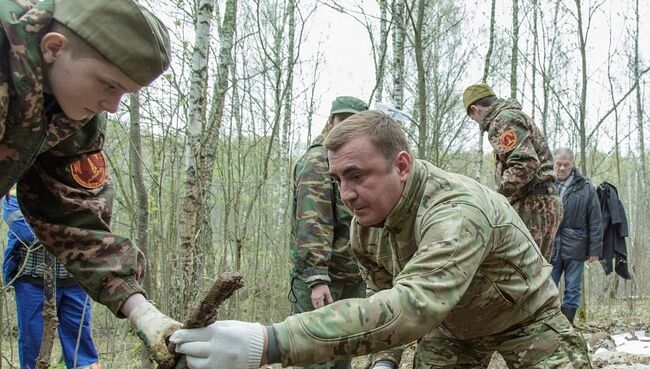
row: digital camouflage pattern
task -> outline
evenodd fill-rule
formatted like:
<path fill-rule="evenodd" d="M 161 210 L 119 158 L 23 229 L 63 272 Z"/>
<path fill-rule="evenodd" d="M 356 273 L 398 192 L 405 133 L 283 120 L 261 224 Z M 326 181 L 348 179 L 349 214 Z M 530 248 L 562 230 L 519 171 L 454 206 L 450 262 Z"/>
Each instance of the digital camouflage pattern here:
<path fill-rule="evenodd" d="M 442 330 L 437 330 L 421 339 L 418 343 L 418 347 L 413 360 L 413 369 L 449 368 L 458 369 L 487 369 L 495 349 L 509 364 L 508 368 L 519 369 L 538 369 L 559 368 L 576 369 L 592 368 L 586 346 L 583 340 L 558 310 L 553 309 L 541 315 L 533 322 L 522 327 L 493 336 L 462 341 L 462 344 L 456 340 L 447 338 Z M 527 336 L 526 340 L 520 339 Z"/>
<path fill-rule="evenodd" d="M 552 154 L 543 134 L 530 118 L 521 110 L 521 106 L 517 101 L 498 99 L 490 108 L 480 122 L 481 132 L 488 132 L 488 139 L 494 150 L 496 168 L 495 177 L 498 192 L 506 196 L 526 224 L 546 260 L 550 260 L 554 239 L 562 217 L 562 204 L 553 185 L 555 178 Z M 541 185 L 549 188 L 545 194 L 530 194 L 535 190 L 539 191 Z"/>
<path fill-rule="evenodd" d="M 104 143 L 105 119 L 102 115 L 86 121 L 74 121 L 68 118 L 58 109 L 45 109 L 43 61 L 39 50 L 39 42 L 51 23 L 53 6 L 52 1 L 0 0 L 0 104 L 0 193 L 7 193 L 14 184 L 18 183 L 18 196 L 22 211 L 41 241 L 66 267 L 93 299 L 105 305 L 116 315 L 126 298 L 135 293 L 145 293 L 139 283 L 145 268 L 145 257 L 128 239 L 112 234 L 109 227 L 114 188 L 107 174 L 102 149 Z"/>
<path fill-rule="evenodd" d="M 291 301 L 291 314 L 295 314 L 315 310 L 312 304 L 311 295 L 312 289 L 299 278 L 293 278 L 291 282 L 291 294 L 296 299 Z M 366 293 L 365 283 L 361 280 L 353 284 L 349 284 L 342 282 L 329 283 L 328 286 L 333 301 L 338 301 L 343 299 L 364 297 Z M 314 369 L 351 369 L 351 359 L 343 359 L 339 360 L 310 365 L 305 368 Z M 294 366 L 293 369 L 298 369 L 302 367 Z"/>
<path fill-rule="evenodd" d="M 428 163 L 416 160 L 400 200 L 381 227 L 359 226 L 353 219 L 351 231 L 352 250 L 359 262 L 369 288 L 377 292 L 365 299 L 351 299 L 340 301 L 311 312 L 288 317 L 285 321 L 273 325 L 283 365 L 299 365 L 376 352 L 416 340 L 440 327 L 461 342 L 490 337 L 497 339 L 499 334 L 537 321 L 550 322 L 542 317 L 547 311 L 559 311 L 558 291 L 550 278 L 551 267 L 541 256 L 524 224 L 505 198 L 464 176 L 444 171 Z M 531 335 L 518 338 L 533 347 L 540 343 Z M 557 339 L 552 348 L 557 350 L 561 344 Z"/>
<path fill-rule="evenodd" d="M 294 194 L 290 252 L 293 264 L 291 276 L 299 278 L 309 286 L 319 283 L 341 282 L 352 285 L 361 280 L 359 268 L 350 251 L 349 236 L 349 229 L 352 216 L 341 200 L 339 192 L 329 174 L 327 151 L 323 145 L 324 137 L 319 135 L 294 167 Z"/>

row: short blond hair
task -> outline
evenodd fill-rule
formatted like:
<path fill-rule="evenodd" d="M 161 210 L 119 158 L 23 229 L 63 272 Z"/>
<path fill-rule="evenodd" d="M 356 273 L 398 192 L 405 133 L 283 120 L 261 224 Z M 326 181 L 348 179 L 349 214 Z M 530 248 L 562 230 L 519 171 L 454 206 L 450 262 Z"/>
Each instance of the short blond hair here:
<path fill-rule="evenodd" d="M 329 150 L 335 151 L 353 139 L 366 136 L 374 146 L 378 148 L 386 160 L 392 160 L 399 152 L 404 151 L 410 153 L 408 142 L 401 126 L 394 120 L 383 112 L 375 110 L 368 110 L 353 115 L 337 125 L 329 132 L 324 142 L 324 146 Z"/>

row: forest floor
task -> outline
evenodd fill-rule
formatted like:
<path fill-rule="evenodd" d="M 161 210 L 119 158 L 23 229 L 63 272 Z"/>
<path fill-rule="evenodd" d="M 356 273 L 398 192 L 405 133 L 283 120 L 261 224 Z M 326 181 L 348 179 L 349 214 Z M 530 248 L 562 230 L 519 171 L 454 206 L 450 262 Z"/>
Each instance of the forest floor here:
<path fill-rule="evenodd" d="M 593 308 L 589 311 L 589 321 L 587 325 L 578 319 L 577 328 L 588 343 L 592 337 L 604 337 L 600 345 L 610 351 L 591 354 L 593 368 L 612 369 L 650 369 L 650 341 L 646 341 L 645 335 L 650 336 L 650 298 L 637 300 L 620 300 L 592 303 Z M 110 314 L 102 314 L 94 320 L 93 335 L 104 369 L 147 369 L 146 362 L 141 353 L 142 344 L 129 329 L 125 320 L 116 320 Z M 0 369 L 18 368 L 17 339 L 14 325 L 11 334 L 4 334 L 0 350 L 1 358 Z M 57 339 L 52 357 L 53 361 L 51 369 L 65 369 L 61 359 L 61 352 Z M 415 345 L 410 345 L 405 352 L 400 369 L 412 369 L 412 361 Z M 627 343 L 621 337 L 626 335 L 630 336 L 630 332 L 635 332 L 638 339 L 629 343 L 637 344 L 637 348 L 631 353 L 624 352 Z M 506 364 L 500 356 L 495 355 L 488 369 L 507 369 Z M 366 356 L 353 359 L 353 369 L 364 369 L 367 364 Z M 280 365 L 273 365 L 268 368 L 278 369 Z M 642 348 L 638 353 L 640 344 Z"/>

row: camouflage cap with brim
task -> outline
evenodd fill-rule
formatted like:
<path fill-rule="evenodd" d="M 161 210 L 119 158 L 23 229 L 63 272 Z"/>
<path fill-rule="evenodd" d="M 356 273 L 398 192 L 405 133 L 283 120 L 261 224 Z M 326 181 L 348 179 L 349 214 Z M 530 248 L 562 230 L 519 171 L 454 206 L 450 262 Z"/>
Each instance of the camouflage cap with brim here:
<path fill-rule="evenodd" d="M 490 87 L 490 86 L 484 83 L 481 83 L 470 86 L 464 91 L 463 96 L 463 101 L 466 112 L 468 107 L 477 101 L 485 97 L 492 96 L 496 96 L 494 92 Z"/>
<path fill-rule="evenodd" d="M 340 96 L 335 98 L 332 103 L 332 106 L 330 111 L 330 115 L 339 114 L 350 113 L 355 114 L 361 111 L 368 110 L 368 105 L 363 101 L 357 98 L 349 96 Z"/>
<path fill-rule="evenodd" d="M 148 85 L 166 70 L 170 62 L 170 45 L 168 31 L 164 24 L 154 15 L 135 1 L 129 0 L 54 0 L 54 19 L 61 23 L 79 36 L 95 49 L 105 58 L 140 86 Z"/>

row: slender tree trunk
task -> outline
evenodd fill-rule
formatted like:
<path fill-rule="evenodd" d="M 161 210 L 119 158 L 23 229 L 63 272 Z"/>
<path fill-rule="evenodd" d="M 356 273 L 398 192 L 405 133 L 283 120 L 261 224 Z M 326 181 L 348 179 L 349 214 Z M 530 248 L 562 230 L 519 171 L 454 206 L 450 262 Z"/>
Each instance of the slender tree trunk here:
<path fill-rule="evenodd" d="M 206 122 L 205 115 L 206 103 L 205 99 L 208 76 L 208 68 L 207 64 L 209 52 L 211 21 L 214 8 L 214 0 L 201 0 L 198 5 L 195 27 L 196 31 L 195 42 L 192 57 L 192 65 L 189 98 L 189 120 L 187 134 L 188 142 L 185 156 L 186 160 L 183 204 L 180 221 L 179 251 L 183 279 L 183 296 L 180 316 L 185 315 L 185 311 L 198 293 L 197 285 L 199 281 L 197 270 L 200 266 L 201 255 L 204 251 L 201 240 L 205 240 L 203 232 L 208 231 L 204 227 L 208 220 L 205 194 L 207 190 L 204 180 L 203 143 L 203 137 L 206 133 Z"/>
<path fill-rule="evenodd" d="M 393 104 L 397 109 L 402 109 L 403 107 L 405 81 L 404 80 L 405 68 L 404 64 L 405 60 L 405 41 L 406 37 L 405 28 L 404 5 L 404 1 L 400 0 L 396 0 L 394 7 L 394 16 L 393 49 L 393 64 L 392 68 L 393 80 L 393 92 L 392 96 Z"/>
<path fill-rule="evenodd" d="M 209 117 L 209 135 L 205 137 L 204 145 L 208 148 L 205 159 L 206 163 L 204 175 L 211 185 L 212 181 L 212 176 L 216 154 L 219 135 L 223 118 L 225 103 L 225 96 L 230 86 L 228 78 L 229 71 L 234 67 L 233 57 L 232 56 L 235 45 L 235 35 L 238 6 L 238 0 L 227 0 L 220 30 L 220 47 L 218 65 L 211 111 Z"/>
<path fill-rule="evenodd" d="M 149 205 L 147 190 L 144 179 L 142 166 L 143 158 L 142 153 L 139 93 L 130 94 L 130 145 L 129 156 L 132 180 L 134 186 L 137 203 L 136 208 L 136 220 L 135 218 L 136 231 L 135 240 L 136 244 L 145 255 L 147 260 L 147 272 L 144 277 L 144 287 L 152 299 L 157 300 L 154 298 L 155 292 L 153 289 L 152 280 L 155 276 L 154 265 L 151 261 L 151 256 L 148 250 Z"/>
<path fill-rule="evenodd" d="M 581 95 L 579 103 L 578 129 L 580 144 L 580 170 L 585 176 L 589 176 L 587 169 L 587 163 L 586 148 L 587 144 L 586 139 L 586 134 L 585 115 L 587 99 L 587 88 L 588 78 L 586 48 L 586 44 L 587 42 L 585 34 L 583 31 L 583 24 L 581 4 L 581 0 L 575 0 L 577 11 L 577 24 L 579 40 L 579 46 L 581 58 L 581 74 L 582 78 Z"/>
<path fill-rule="evenodd" d="M 383 91 L 385 68 L 385 62 L 387 50 L 388 29 L 387 10 L 387 0 L 379 0 L 380 16 L 379 52 L 379 63 L 377 63 L 376 78 L 376 96 L 375 101 L 383 101 Z"/>
<path fill-rule="evenodd" d="M 639 35 L 640 31 L 639 22 L 639 0 L 635 0 L 635 17 L 636 31 L 634 35 L 634 42 L 635 46 L 634 57 L 634 66 L 636 89 L 636 116 L 639 145 L 640 160 L 643 178 L 643 189 L 647 188 L 646 186 L 648 177 L 645 154 L 644 120 L 643 101 L 641 95 L 641 85 L 640 81 L 641 77 L 641 71 L 639 58 L 640 54 L 639 47 Z"/>
<path fill-rule="evenodd" d="M 638 211 L 637 229 L 645 229 L 647 211 L 649 203 L 648 194 L 648 175 L 647 170 L 644 138 L 644 113 L 642 96 L 641 91 L 641 74 L 639 42 L 640 27 L 639 26 L 640 13 L 639 6 L 639 0 L 635 0 L 635 23 L 636 29 L 634 35 L 634 42 L 635 46 L 634 55 L 634 71 L 636 87 L 636 122 L 638 134 L 639 146 L 639 155 L 641 166 L 640 181 L 639 185 L 643 200 L 643 204 Z M 638 259 L 639 254 L 636 251 L 640 249 L 639 245 L 647 245 L 647 232 L 639 232 L 641 237 L 635 237 L 634 241 L 631 245 L 632 250 L 628 253 L 633 278 L 630 290 L 630 297 L 637 294 L 637 277 L 634 273 L 638 266 L 642 266 L 643 262 Z M 633 300 L 629 299 L 631 305 Z"/>
<path fill-rule="evenodd" d="M 535 117 L 537 108 L 536 101 L 536 88 L 537 66 L 538 42 L 539 42 L 538 31 L 537 26 L 538 28 L 538 4 L 537 0 L 532 0 L 533 14 L 533 40 L 532 53 L 531 74 L 532 106 L 531 119 L 535 122 Z"/>
<path fill-rule="evenodd" d="M 489 43 L 488 50 L 486 54 L 484 65 L 484 70 L 482 80 L 483 83 L 487 83 L 489 75 L 490 69 L 491 58 L 493 51 L 495 35 L 496 14 L 496 0 L 492 0 L 491 5 L 490 26 Z M 476 173 L 475 178 L 477 181 L 481 181 L 483 169 L 483 163 L 484 149 L 483 151 L 484 137 L 483 132 L 479 129 L 479 143 L 478 154 L 476 164 Z"/>
<path fill-rule="evenodd" d="M 519 0 L 513 0 L 512 21 L 512 30 L 513 36 L 512 40 L 511 61 L 511 66 L 510 87 L 511 91 L 510 96 L 513 100 L 517 98 L 517 78 L 518 56 L 519 27 Z"/>
<path fill-rule="evenodd" d="M 580 162 L 579 166 L 581 171 L 585 176 L 590 176 L 587 171 L 586 136 L 585 116 L 587 93 L 587 74 L 586 51 L 586 37 L 583 31 L 583 25 L 581 4 L 581 0 L 575 0 L 577 11 L 577 23 L 579 39 L 579 46 L 581 57 L 581 73 L 582 77 L 581 96 L 579 103 L 578 132 L 579 136 Z M 577 315 L 577 319 L 587 320 L 587 311 L 588 307 L 586 303 L 586 294 L 584 293 L 580 295 L 581 307 Z M 582 284 L 585 285 L 585 277 L 583 273 L 582 280 Z"/>
<path fill-rule="evenodd" d="M 423 158 L 427 158 L 427 150 L 426 145 L 428 133 L 428 117 L 427 106 L 428 102 L 426 84 L 426 72 L 424 63 L 423 48 L 422 43 L 424 28 L 424 20 L 425 0 L 418 0 L 417 5 L 417 13 L 415 21 L 413 25 L 414 35 L 414 40 L 415 58 L 417 69 L 417 75 L 419 119 L 418 150 L 418 157 Z M 412 19 L 412 8 L 409 12 L 409 18 Z M 435 161 L 438 165 L 437 160 Z"/>

